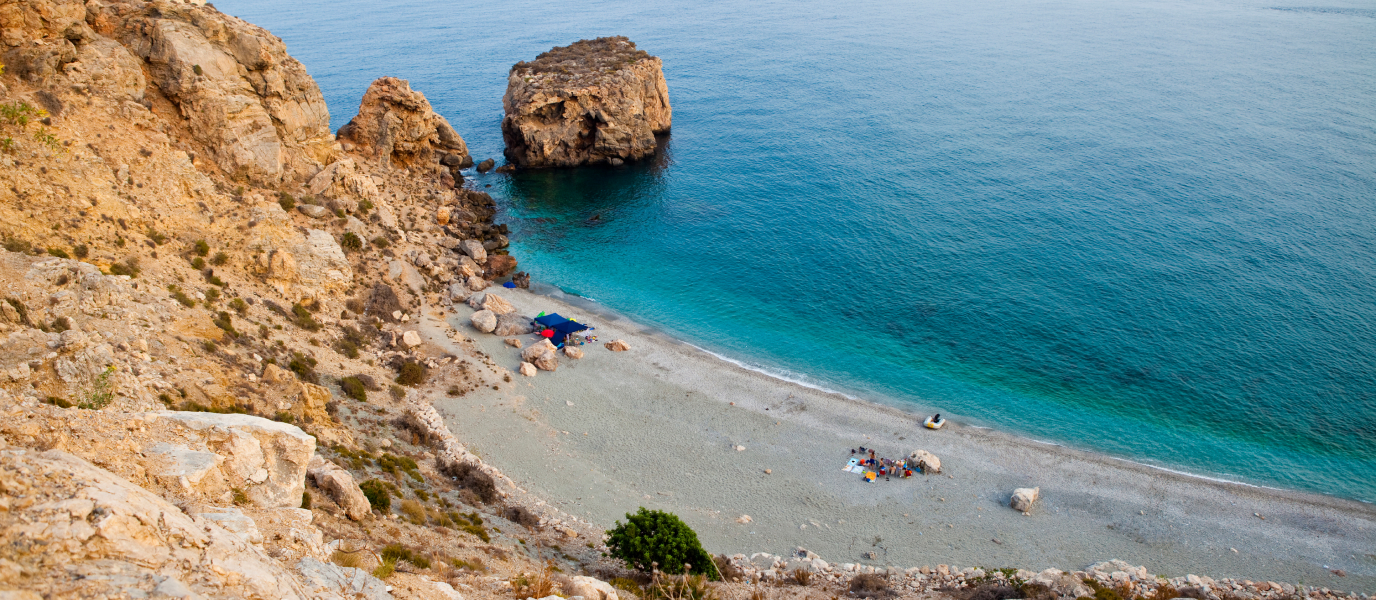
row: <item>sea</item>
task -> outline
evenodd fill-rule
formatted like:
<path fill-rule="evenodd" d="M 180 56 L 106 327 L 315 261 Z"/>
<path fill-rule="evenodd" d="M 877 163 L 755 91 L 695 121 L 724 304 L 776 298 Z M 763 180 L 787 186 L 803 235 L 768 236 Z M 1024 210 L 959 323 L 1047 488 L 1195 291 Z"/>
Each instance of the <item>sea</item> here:
<path fill-rule="evenodd" d="M 663 61 L 673 109 L 673 128 L 654 159 L 627 166 L 482 175 L 469 182 L 495 196 L 521 268 L 546 283 L 751 368 L 874 401 L 1190 474 L 1376 502 L 1376 1 L 1363 0 L 899 0 L 730 2 L 721 0 L 448 2 L 437 0 L 220 0 L 217 8 L 273 31 L 321 85 L 335 129 L 349 121 L 370 81 L 385 75 L 408 79 L 465 138 L 476 160 L 502 157 L 502 98 L 510 65 L 580 39 L 623 34 Z"/>

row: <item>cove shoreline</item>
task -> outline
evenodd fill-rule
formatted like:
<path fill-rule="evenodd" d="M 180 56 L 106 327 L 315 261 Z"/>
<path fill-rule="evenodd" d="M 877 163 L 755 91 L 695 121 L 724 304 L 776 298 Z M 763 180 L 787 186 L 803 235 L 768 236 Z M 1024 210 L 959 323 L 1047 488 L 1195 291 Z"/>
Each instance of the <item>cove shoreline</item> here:
<path fill-rule="evenodd" d="M 605 527 L 640 505 L 674 511 L 696 528 L 710 552 L 786 552 L 802 546 L 833 562 L 909 566 L 944 564 L 1073 569 L 1116 557 L 1170 576 L 1192 573 L 1300 582 L 1354 590 L 1376 590 L 1376 571 L 1362 544 L 1376 535 L 1376 509 L 1358 501 L 1198 475 L 956 422 L 939 432 L 918 431 L 922 417 L 901 408 L 778 377 L 645 326 L 592 300 L 540 285 L 534 291 L 492 289 L 523 313 L 556 312 L 595 324 L 600 338 L 581 361 L 561 357 L 560 370 L 528 378 L 512 374 L 518 391 L 479 390 L 459 399 L 433 398 L 457 437 L 478 446 L 486 460 L 565 511 Z M 944 462 L 944 475 L 866 485 L 841 471 L 847 448 L 869 445 L 892 457 L 920 448 L 935 452 Z M 520 351 L 467 325 L 468 307 L 458 305 L 446 319 L 501 366 L 515 372 Z M 1042 500 L 1027 518 L 1006 506 L 1013 487 L 1042 486 Z M 632 351 L 612 354 L 599 345 L 612 339 L 626 339 Z"/>

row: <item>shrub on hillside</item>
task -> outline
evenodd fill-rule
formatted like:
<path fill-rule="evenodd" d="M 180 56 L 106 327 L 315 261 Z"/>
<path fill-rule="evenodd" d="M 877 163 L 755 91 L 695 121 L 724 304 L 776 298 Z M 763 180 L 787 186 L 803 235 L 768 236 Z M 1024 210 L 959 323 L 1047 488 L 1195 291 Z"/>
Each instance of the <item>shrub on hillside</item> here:
<path fill-rule="evenodd" d="M 371 479 L 359 484 L 361 490 L 367 498 L 372 508 L 382 512 L 387 512 L 390 508 L 390 494 L 384 483 L 375 479 Z"/>
<path fill-rule="evenodd" d="M 656 563 L 659 570 L 672 574 L 681 574 L 685 571 L 717 578 L 716 570 L 711 566 L 712 558 L 702 547 L 695 532 L 672 513 L 641 508 L 634 515 L 627 513 L 627 523 L 617 522 L 615 527 L 607 532 L 609 537 L 607 544 L 611 556 L 622 560 L 628 565 L 640 571 L 650 571 Z"/>

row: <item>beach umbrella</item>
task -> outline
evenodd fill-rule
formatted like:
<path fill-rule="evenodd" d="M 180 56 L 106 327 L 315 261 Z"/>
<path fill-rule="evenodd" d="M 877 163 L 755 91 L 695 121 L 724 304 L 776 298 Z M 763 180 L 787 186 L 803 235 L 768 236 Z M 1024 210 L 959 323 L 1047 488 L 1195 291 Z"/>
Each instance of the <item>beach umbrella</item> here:
<path fill-rule="evenodd" d="M 540 335 L 546 338 L 551 338 L 555 335 L 555 331 L 552 329 L 545 329 L 540 332 Z"/>

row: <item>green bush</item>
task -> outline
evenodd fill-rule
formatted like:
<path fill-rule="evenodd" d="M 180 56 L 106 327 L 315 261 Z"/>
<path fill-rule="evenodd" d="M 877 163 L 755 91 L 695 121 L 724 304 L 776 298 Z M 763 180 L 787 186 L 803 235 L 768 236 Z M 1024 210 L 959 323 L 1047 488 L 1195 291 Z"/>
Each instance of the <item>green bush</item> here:
<path fill-rule="evenodd" d="M 351 376 L 341 379 L 340 384 L 342 390 L 346 396 L 357 401 L 364 402 L 368 402 L 366 387 L 362 381 L 357 376 Z"/>
<path fill-rule="evenodd" d="M 291 310 L 294 323 L 298 326 L 309 331 L 317 331 L 321 329 L 322 325 L 314 319 L 310 313 L 305 307 L 298 303 L 293 305 Z"/>
<path fill-rule="evenodd" d="M 303 491 L 302 501 L 300 508 L 308 510 L 312 508 L 312 499 L 311 495 L 309 491 Z"/>
<path fill-rule="evenodd" d="M 414 387 L 423 383 L 427 376 L 427 371 L 425 367 L 416 361 L 407 361 L 402 364 L 398 370 L 398 376 L 395 382 L 401 385 Z"/>
<path fill-rule="evenodd" d="M 616 527 L 607 532 L 609 537 L 607 544 L 611 556 L 622 560 L 628 565 L 640 571 L 650 571 L 656 562 L 660 571 L 672 574 L 681 574 L 685 572 L 685 564 L 689 565 L 688 572 L 716 577 L 716 570 L 711 568 L 712 558 L 702 547 L 695 532 L 674 514 L 642 507 L 634 515 L 626 513 L 627 523 L 616 522 Z"/>
<path fill-rule="evenodd" d="M 74 247 L 74 255 L 79 259 L 85 259 L 89 254 L 89 247 L 84 244 L 79 244 Z"/>
<path fill-rule="evenodd" d="M 207 241 L 203 239 L 194 242 L 193 247 L 194 254 L 200 257 L 205 257 L 209 255 L 210 247 Z"/>
<path fill-rule="evenodd" d="M 59 258 L 68 259 L 70 258 L 70 255 L 64 250 L 60 248 L 47 248 L 47 253 L 51 256 Z"/>
<path fill-rule="evenodd" d="M 390 508 L 390 494 L 384 483 L 375 479 L 371 479 L 359 484 L 361 490 L 367 498 L 372 508 L 382 512 L 387 512 Z"/>
<path fill-rule="evenodd" d="M 286 192 L 281 192 L 279 196 L 279 204 L 284 211 L 289 211 L 295 208 L 295 200 L 291 194 Z"/>
<path fill-rule="evenodd" d="M 352 232 L 345 232 L 341 239 L 341 246 L 344 251 L 358 251 L 362 249 L 363 245 L 362 239 L 356 234 Z"/>
<path fill-rule="evenodd" d="M 216 266 L 221 266 L 227 263 L 229 259 L 228 255 L 223 252 L 217 252 L 210 262 Z"/>

